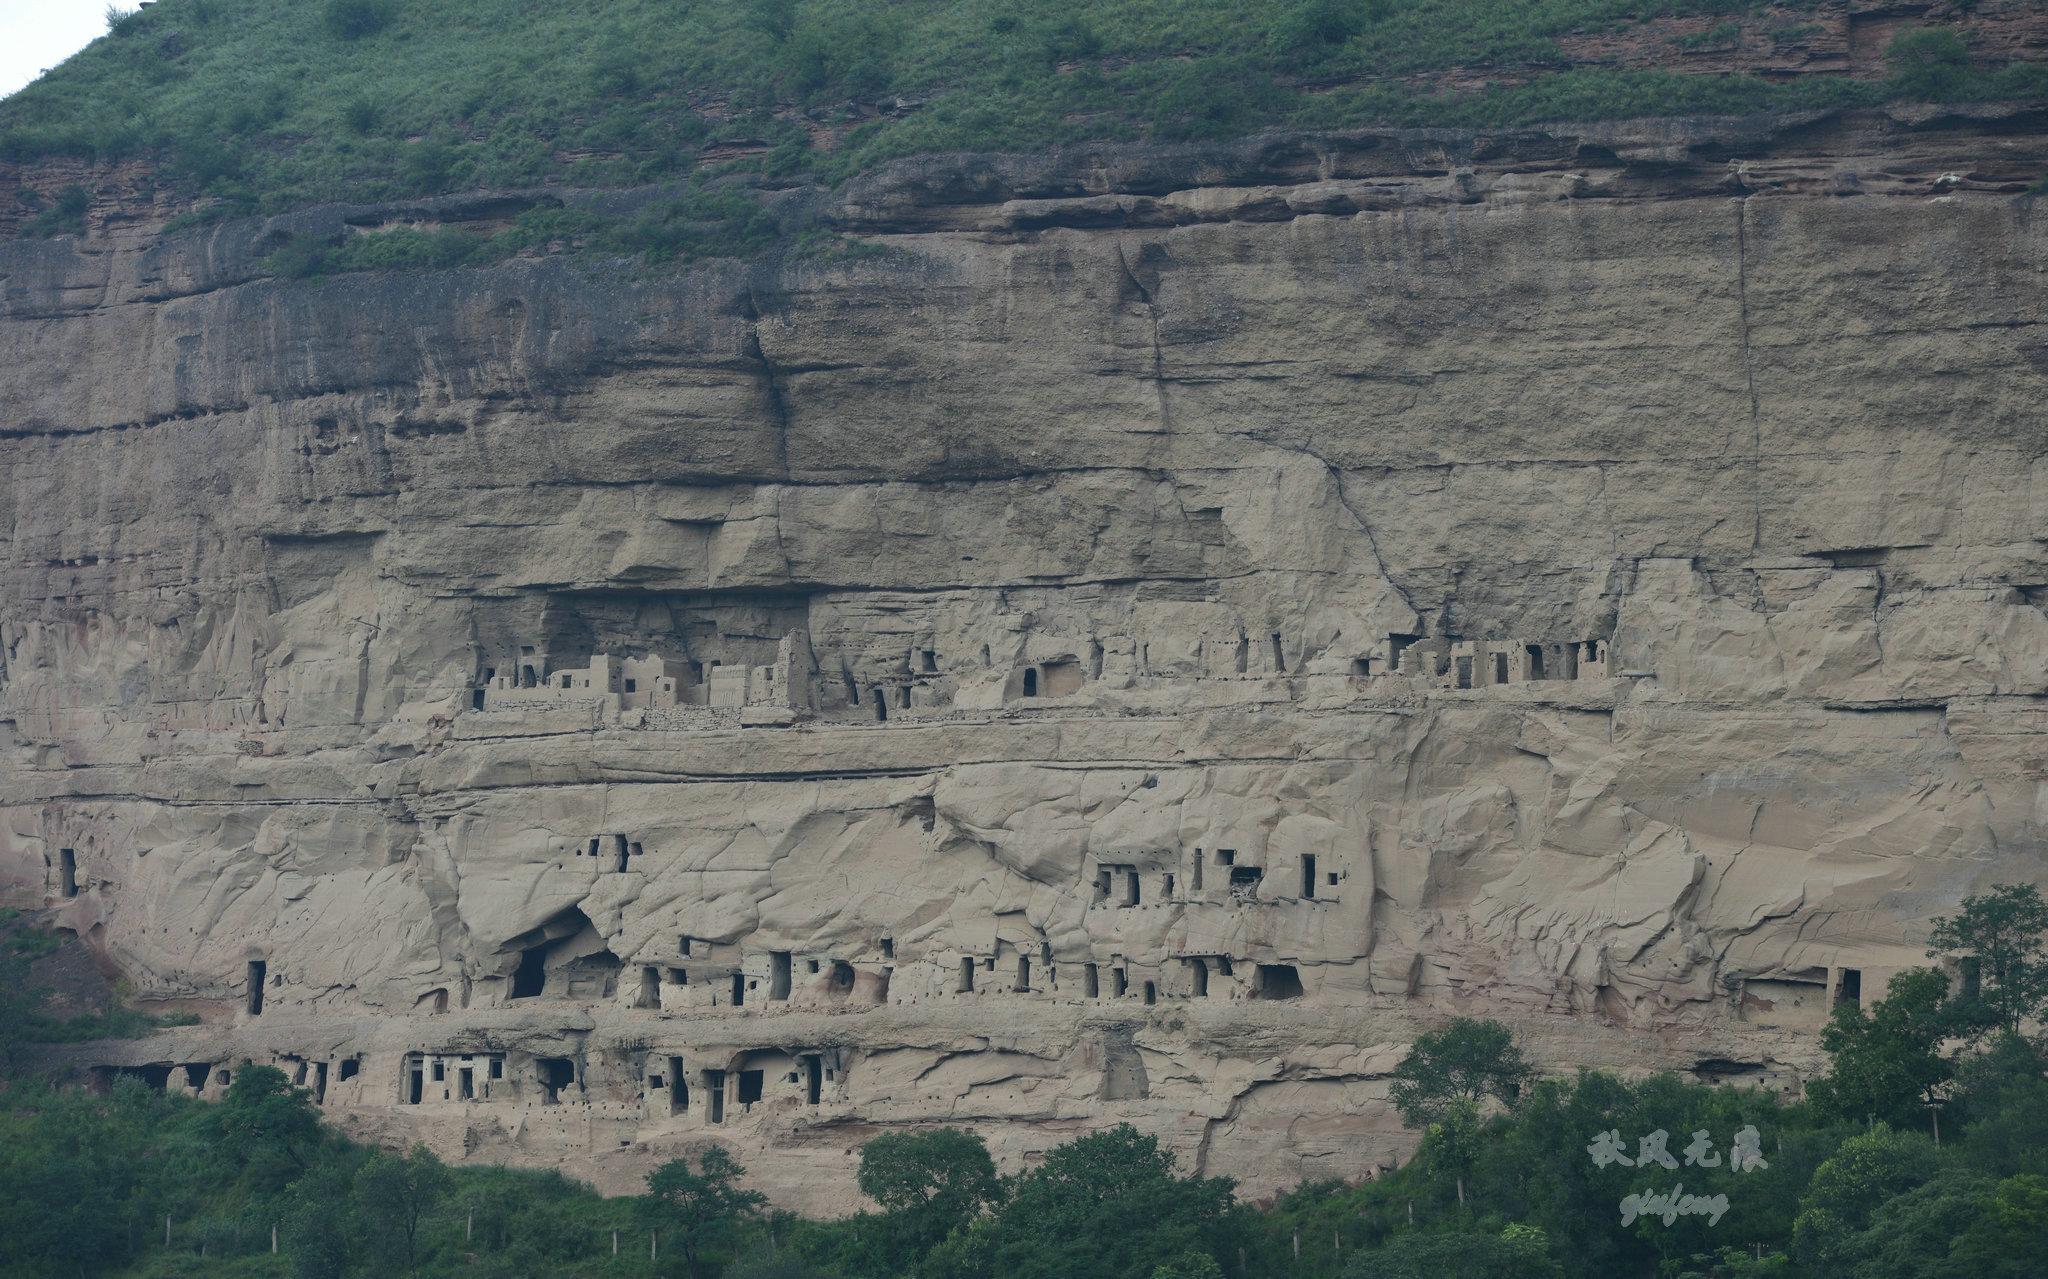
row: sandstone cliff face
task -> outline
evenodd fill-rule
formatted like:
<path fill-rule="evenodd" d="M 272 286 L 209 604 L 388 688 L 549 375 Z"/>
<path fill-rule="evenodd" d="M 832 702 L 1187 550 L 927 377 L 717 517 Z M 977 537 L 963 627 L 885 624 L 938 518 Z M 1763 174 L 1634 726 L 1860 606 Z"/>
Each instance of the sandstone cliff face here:
<path fill-rule="evenodd" d="M 1086 1128 L 1127 1119 L 1260 1194 L 1309 1176 L 1362 1176 L 1406 1150 L 1384 1079 L 1417 1029 L 1457 1011 L 1509 1020 L 1544 1067 L 1671 1068 L 1790 1087 L 1811 1064 L 1825 1009 L 1922 960 L 1926 920 L 1991 881 L 2041 878 L 2048 673 L 2047 222 L 2022 190 L 2048 168 L 2048 119 L 2006 114 L 1269 140 L 1232 148 L 909 164 L 834 196 L 828 220 L 881 251 L 837 262 L 665 272 L 544 257 L 483 271 L 273 282 L 256 265 L 289 229 L 495 216 L 489 201 L 324 211 L 173 236 L 7 245 L 0 387 L 0 884 L 12 904 L 51 907 L 153 1006 L 197 1010 L 202 1025 L 73 1055 L 212 1095 L 245 1062 L 284 1062 L 357 1132 L 471 1158 L 557 1163 L 617 1190 L 678 1149 L 725 1141 L 785 1205 L 845 1210 L 859 1142 L 891 1124 L 976 1127 L 1010 1167 Z"/>

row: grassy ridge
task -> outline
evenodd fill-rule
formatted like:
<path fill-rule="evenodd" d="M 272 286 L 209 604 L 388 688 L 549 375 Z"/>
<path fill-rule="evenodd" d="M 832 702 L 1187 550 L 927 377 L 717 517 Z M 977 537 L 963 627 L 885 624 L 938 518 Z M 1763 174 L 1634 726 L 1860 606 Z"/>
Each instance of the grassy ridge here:
<path fill-rule="evenodd" d="M 1312 128 L 1367 123 L 1474 125 L 1853 104 L 1893 97 L 2008 97 L 2048 93 L 2048 69 L 1972 70 L 1960 41 L 1920 52 L 1883 83 L 1814 78 L 1780 86 L 1751 77 L 1565 68 L 1556 39 L 1570 32 L 1619 31 L 1656 17 L 1700 17 L 1710 36 L 1763 7 L 1746 0 L 1292 0 L 1251 6 L 1232 0 L 467 0 L 160 0 L 0 107 L 0 159 L 152 157 L 162 175 L 238 209 L 276 210 L 328 199 L 366 200 L 551 182 L 610 187 L 658 181 L 696 170 L 707 144 L 734 143 L 738 167 L 773 178 L 839 178 L 896 156 L 951 150 L 1029 150 L 1076 140 L 1222 138 L 1280 124 Z M 1474 65 L 1517 73 L 1522 83 L 1439 97 L 1396 77 Z"/>

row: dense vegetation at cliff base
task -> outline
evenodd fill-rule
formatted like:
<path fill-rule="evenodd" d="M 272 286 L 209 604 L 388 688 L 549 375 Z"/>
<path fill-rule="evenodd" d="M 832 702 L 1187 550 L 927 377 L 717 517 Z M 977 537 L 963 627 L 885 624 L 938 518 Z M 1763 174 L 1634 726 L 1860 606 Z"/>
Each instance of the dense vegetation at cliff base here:
<path fill-rule="evenodd" d="M 1086 139 L 1214 140 L 1279 126 L 1314 129 L 1356 124 L 1473 125 L 1857 105 L 1903 98 L 1944 101 L 2048 95 L 2048 67 L 1983 65 L 1950 29 L 1907 31 L 1881 79 L 1806 74 L 1783 84 L 1748 74 L 1672 72 L 1655 56 L 1630 68 L 1574 66 L 1562 41 L 1633 33 L 1673 56 L 1721 42 L 1796 42 L 1815 29 L 1801 18 L 1818 0 L 1281 0 L 1266 5 L 1224 0 L 383 0 L 160 0 L 139 12 L 110 11 L 110 34 L 0 106 L 0 159 L 144 159 L 161 178 L 240 210 L 553 183 L 624 187 L 732 167 L 772 179 L 836 179 L 894 157 L 945 151 L 1030 151 Z M 38 208 L 44 234 L 65 229 L 64 216 Z"/>
<path fill-rule="evenodd" d="M 1263 1207 L 1237 1201 L 1229 1177 L 1191 1175 L 1152 1139 L 1124 1126 L 1070 1140 L 1015 1176 L 1000 1176 L 979 1136 L 943 1127 L 886 1133 L 862 1147 L 857 1182 L 870 1210 L 830 1223 L 773 1212 L 722 1147 L 662 1165 L 639 1196 L 608 1199 L 554 1172 L 447 1167 L 423 1147 L 401 1155 L 356 1145 L 324 1126 L 307 1093 L 267 1066 L 239 1068 L 224 1101 L 208 1105 L 127 1081 L 100 1096 L 16 1076 L 0 1089 L 0 1276 L 69 1276 L 482 1277 L 512 1279 L 685 1276 L 689 1279 L 1348 1279 L 2023 1279 L 2048 1255 L 2048 1053 L 2034 1036 L 2048 1007 L 2048 907 L 2032 887 L 2008 886 L 1966 901 L 1932 936 L 1954 969 L 1901 972 L 1872 1010 L 1844 1002 L 1823 1036 L 1832 1067 L 1796 1104 L 1759 1089 L 1709 1086 L 1664 1075 L 1629 1082 L 1596 1071 L 1539 1080 L 1503 1026 L 1461 1018 L 1420 1037 L 1393 1075 L 1391 1101 L 1422 1141 L 1406 1165 L 1365 1183 L 1307 1182 Z"/>

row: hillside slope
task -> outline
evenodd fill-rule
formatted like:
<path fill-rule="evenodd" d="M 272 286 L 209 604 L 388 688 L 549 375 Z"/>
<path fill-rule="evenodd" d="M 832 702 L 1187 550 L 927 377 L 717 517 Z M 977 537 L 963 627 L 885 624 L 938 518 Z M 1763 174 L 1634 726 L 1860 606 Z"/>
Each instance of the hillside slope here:
<path fill-rule="evenodd" d="M 112 219 L 285 210 L 320 201 L 371 201 L 463 190 L 625 186 L 733 174 L 769 187 L 843 178 L 895 157 L 936 152 L 1027 152 L 1074 141 L 1226 139 L 1273 128 L 1320 129 L 1377 124 L 1492 127 L 1533 122 L 2048 96 L 2048 16 L 2027 0 L 1879 3 L 1856 0 L 1303 0 L 1256 6 L 1228 0 L 951 0 L 945 4 L 896 0 L 311 0 L 159 0 L 0 107 L 0 159 L 19 194 L 0 207 L 0 225 L 40 235 L 82 231 Z"/>

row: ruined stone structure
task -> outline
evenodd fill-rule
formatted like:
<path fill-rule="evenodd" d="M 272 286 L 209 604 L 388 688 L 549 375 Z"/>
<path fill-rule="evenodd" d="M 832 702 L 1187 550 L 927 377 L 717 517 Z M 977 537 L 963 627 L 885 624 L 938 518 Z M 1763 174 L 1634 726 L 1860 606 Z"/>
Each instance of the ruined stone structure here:
<path fill-rule="evenodd" d="M 781 1204 L 845 1210 L 859 1143 L 888 1126 L 948 1122 L 981 1130 L 1007 1168 L 1090 1127 L 1128 1120 L 1258 1194 L 1313 1176 L 1362 1176 L 1406 1153 L 1385 1077 L 1417 1030 L 1457 1012 L 1509 1021 L 1543 1068 L 1671 1069 L 1796 1088 L 1831 1002 L 1880 995 L 1888 973 L 1922 961 L 1927 920 L 1992 881 L 2039 879 L 2048 796 L 2048 343 L 2043 337 L 2048 221 L 2024 190 L 2048 169 L 2042 119 L 2012 112 L 1267 140 L 1229 148 L 909 163 L 830 196 L 829 222 L 882 251 L 832 261 L 665 272 L 543 256 L 482 270 L 273 282 L 257 266 L 288 231 L 502 216 L 506 201 L 326 210 L 176 233 L 117 223 L 80 240 L 0 245 L 0 892 L 84 937 L 146 1008 L 196 1011 L 200 1026 L 65 1051 L 78 1070 L 214 1095 L 248 1062 L 280 1062 L 352 1131 L 468 1159 L 556 1164 L 618 1190 L 676 1151 L 726 1141 Z"/>

